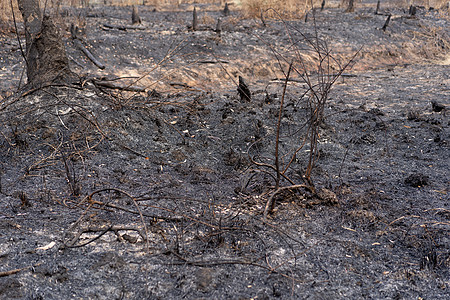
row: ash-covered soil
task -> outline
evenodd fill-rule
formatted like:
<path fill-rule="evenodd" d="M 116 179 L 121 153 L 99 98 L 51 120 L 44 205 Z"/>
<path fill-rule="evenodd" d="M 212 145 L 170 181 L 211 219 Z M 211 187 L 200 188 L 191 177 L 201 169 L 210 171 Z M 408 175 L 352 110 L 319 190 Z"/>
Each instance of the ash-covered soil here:
<path fill-rule="evenodd" d="M 404 10 L 385 8 L 394 16 L 385 32 L 381 29 L 387 16 L 374 14 L 374 6 L 364 6 L 344 15 L 342 8 L 329 8 L 315 15 L 319 37 L 326 40 L 335 58 L 342 65 L 360 51 L 331 89 L 325 109 L 325 122 L 320 125 L 319 157 L 311 175 L 319 196 L 301 188 L 277 194 L 275 211 L 263 222 L 264 205 L 274 191 L 274 171 L 251 162 L 273 164 L 277 120 L 287 62 L 298 57 L 292 49 L 301 49 L 306 68 L 313 73 L 317 58 L 301 37 L 315 37 L 312 19 L 280 22 L 268 19 L 265 28 L 259 20 L 243 19 L 235 9 L 227 18 L 218 11 L 199 10 L 200 30 L 189 31 L 191 11 L 153 11 L 153 7 L 139 7 L 143 21 L 139 29 L 118 30 L 103 25 L 129 25 L 130 8 L 111 8 L 69 11 L 64 21 L 85 22 L 83 42 L 107 67 L 100 71 L 73 46 L 69 33 L 64 32 L 67 49 L 74 71 L 83 76 L 83 86 L 51 86 L 36 90 L 17 90 L 23 65 L 15 36 L 1 36 L 0 165 L 0 299 L 166 299 L 445 299 L 449 297 L 449 131 L 448 108 L 450 104 L 449 47 L 449 12 L 419 9 L 416 17 L 410 18 Z M 307 89 L 299 74 L 294 72 L 288 85 L 281 122 L 280 159 L 283 166 L 302 142 L 309 111 Z M 301 183 L 308 160 L 308 146 L 298 152 L 286 174 L 294 183 Z M 145 93 L 131 93 L 94 85 L 92 78 L 128 77 L 111 82 L 147 88 Z M 236 90 L 237 76 L 243 76 L 252 92 L 252 101 L 241 101 Z M 224 23 L 220 36 L 212 30 L 219 15 Z M 336 62 L 330 74 L 339 72 Z"/>

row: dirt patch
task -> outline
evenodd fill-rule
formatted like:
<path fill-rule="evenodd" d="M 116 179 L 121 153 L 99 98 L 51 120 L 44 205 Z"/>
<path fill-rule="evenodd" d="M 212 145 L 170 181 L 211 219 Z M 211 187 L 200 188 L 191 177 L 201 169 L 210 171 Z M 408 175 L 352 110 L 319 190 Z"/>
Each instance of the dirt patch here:
<path fill-rule="evenodd" d="M 291 41 L 283 23 L 270 21 L 267 27 L 232 13 L 219 37 L 207 24 L 198 32 L 187 31 L 190 12 L 154 12 L 142 6 L 140 10 L 144 30 L 106 30 L 102 24 L 127 24 L 130 12 L 122 8 L 97 9 L 86 14 L 86 42 L 108 67 L 103 71 L 96 70 L 67 40 L 67 49 L 76 72 L 99 76 L 147 75 L 135 84 L 147 87 L 148 93 L 125 93 L 95 86 L 87 76 L 84 88 L 51 87 L 3 98 L 0 103 L 0 190 L 0 262 L 0 287 L 0 298 L 34 299 L 63 298 L 67 299 L 240 298 L 394 298 L 399 299 L 424 298 L 443 299 L 449 296 L 449 253 L 448 160 L 449 122 L 445 110 L 434 112 L 431 101 L 450 106 L 448 66 L 433 63 L 438 57 L 448 55 L 448 48 L 430 45 L 424 28 L 445 28 L 434 38 L 448 42 L 448 16 L 420 9 L 417 19 L 397 18 L 384 33 L 381 29 L 385 17 L 374 15 L 370 8 L 344 15 L 336 7 L 317 14 L 318 30 L 343 62 L 364 45 L 357 63 L 338 80 L 332 90 L 326 110 L 325 124 L 320 128 L 320 157 L 312 175 L 319 197 L 304 190 L 288 190 L 277 195 L 275 211 L 265 223 L 261 217 L 267 200 L 275 183 L 270 172 L 251 163 L 249 157 L 263 163 L 273 163 L 275 130 L 283 77 L 272 49 L 289 58 Z M 305 86 L 295 77 L 288 87 L 282 123 L 281 152 L 289 153 L 298 147 L 298 137 L 308 109 L 303 98 Z M 2 37 L 2 93 L 6 96 L 19 81 L 22 64 L 14 37 Z M 287 174 L 299 183 L 307 161 L 307 151 L 298 154 Z M 293 40 L 305 33 L 314 34 L 312 25 L 301 20 L 288 22 Z M 241 101 L 237 91 L 237 75 L 244 76 L 252 92 L 251 102 Z M 220 11 L 202 12 L 216 18 Z M 173 50 L 173 55 L 158 65 Z"/>

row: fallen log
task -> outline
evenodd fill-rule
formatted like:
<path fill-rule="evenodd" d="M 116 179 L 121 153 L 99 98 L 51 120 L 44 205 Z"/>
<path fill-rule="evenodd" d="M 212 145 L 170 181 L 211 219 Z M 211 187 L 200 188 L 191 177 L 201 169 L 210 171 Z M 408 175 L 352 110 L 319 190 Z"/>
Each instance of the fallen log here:
<path fill-rule="evenodd" d="M 77 48 L 83 52 L 97 67 L 101 69 L 105 69 L 105 65 L 103 65 L 100 61 L 96 59 L 93 55 L 81 42 L 81 41 L 75 38 L 74 40 L 73 38 L 73 42 Z"/>
<path fill-rule="evenodd" d="M 223 63 L 227 64 L 230 62 L 226 60 L 201 60 L 196 63 L 201 64 L 210 64 Z"/>
<path fill-rule="evenodd" d="M 142 26 L 124 25 L 119 25 L 107 24 L 103 24 L 104 29 L 116 29 L 124 31 L 131 30 L 145 30 L 146 28 Z"/>
<path fill-rule="evenodd" d="M 125 91 L 138 92 L 144 92 L 146 91 L 145 87 L 134 86 L 132 85 L 120 84 L 109 81 L 99 80 L 93 79 L 93 81 L 94 85 L 108 88 L 112 89 L 116 89 Z"/>

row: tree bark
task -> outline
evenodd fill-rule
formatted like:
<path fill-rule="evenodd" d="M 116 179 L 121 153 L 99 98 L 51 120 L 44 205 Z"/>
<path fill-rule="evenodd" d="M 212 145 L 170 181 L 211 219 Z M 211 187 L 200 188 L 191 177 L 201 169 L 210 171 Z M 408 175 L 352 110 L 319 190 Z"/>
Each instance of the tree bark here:
<path fill-rule="evenodd" d="M 65 47 L 58 29 L 49 16 L 42 16 L 38 0 L 18 0 L 19 8 L 22 14 L 24 21 L 26 40 L 26 50 L 25 57 L 27 68 L 27 73 L 28 83 L 32 85 L 38 85 L 47 82 L 52 82 L 56 80 L 61 80 L 65 82 L 69 80 L 73 80 L 75 74 L 71 72 L 68 59 L 65 52 Z"/>
<path fill-rule="evenodd" d="M 37 50 L 36 46 L 33 42 L 37 37 L 41 30 L 42 16 L 38 1 L 22 0 L 18 0 L 18 6 L 22 14 L 24 22 L 26 42 L 26 49 L 25 58 L 27 66 L 27 73 L 28 79 L 33 78 L 33 74 L 37 68 L 37 61 L 28 58 L 37 56 Z"/>

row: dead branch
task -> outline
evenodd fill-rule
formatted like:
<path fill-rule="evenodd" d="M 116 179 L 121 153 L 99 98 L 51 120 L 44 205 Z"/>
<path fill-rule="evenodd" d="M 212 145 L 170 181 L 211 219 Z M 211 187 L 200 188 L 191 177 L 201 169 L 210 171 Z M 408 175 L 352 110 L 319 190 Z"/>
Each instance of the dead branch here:
<path fill-rule="evenodd" d="M 136 231 L 142 237 L 143 241 L 147 241 L 147 238 L 144 232 L 137 228 L 128 226 L 121 226 L 117 225 L 115 226 L 111 225 L 106 227 L 89 227 L 85 228 L 78 232 L 72 240 L 64 245 L 64 248 L 77 248 L 85 246 L 93 242 L 98 239 L 109 231 L 111 231 L 117 234 L 118 231 Z M 74 245 L 84 233 L 94 233 L 96 232 L 100 232 L 100 234 L 93 238 L 81 244 Z"/>
<path fill-rule="evenodd" d="M 282 187 L 277 189 L 271 196 L 266 203 L 264 213 L 264 220 L 268 220 L 267 219 L 268 214 L 272 212 L 274 208 L 275 204 L 275 199 L 274 197 L 281 192 L 287 190 L 292 190 L 302 188 L 308 189 L 309 191 L 314 192 L 314 191 L 311 186 L 303 184 L 298 184 L 300 185 L 295 185 Z"/>
<path fill-rule="evenodd" d="M 101 69 L 105 69 L 105 65 L 103 65 L 100 61 L 96 59 L 93 55 L 81 42 L 81 41 L 76 38 L 73 40 L 74 45 L 86 55 L 97 67 Z"/>
<path fill-rule="evenodd" d="M 146 90 L 146 88 L 145 87 L 133 86 L 115 83 L 111 81 L 99 80 L 97 80 L 93 79 L 92 81 L 96 86 L 100 86 L 112 89 L 123 90 L 121 91 L 141 92 L 145 92 Z"/>
<path fill-rule="evenodd" d="M 86 211 L 90 208 L 91 208 L 93 204 L 99 204 L 97 203 L 103 204 L 103 203 L 95 201 L 92 200 L 92 197 L 96 194 L 107 191 L 114 191 L 122 194 L 129 198 L 133 203 L 136 208 L 141 220 L 146 236 L 148 236 L 148 231 L 147 226 L 144 220 L 144 216 L 138 204 L 133 196 L 132 196 L 128 193 L 122 190 L 115 188 L 106 188 L 98 190 L 97 190 L 93 192 L 87 196 L 81 201 L 79 202 L 77 206 L 81 206 L 84 202 L 88 201 L 89 205 Z M 149 250 L 149 243 L 147 238 L 147 250 Z M 80 219 L 75 223 L 79 223 L 81 221 L 81 217 Z"/>
<path fill-rule="evenodd" d="M 30 266 L 23 268 L 15 269 L 7 271 L 0 272 L 0 277 L 5 277 L 11 275 L 13 275 L 22 271 L 27 270 L 38 266 L 42 263 L 38 263 L 38 264 L 31 266 Z"/>
<path fill-rule="evenodd" d="M 291 62 L 287 73 L 285 83 L 284 83 L 282 96 L 279 108 L 279 112 L 277 124 L 276 129 L 275 152 L 275 167 L 277 175 L 276 183 L 274 188 L 278 189 L 279 187 L 281 176 L 279 161 L 279 145 L 280 135 L 281 121 L 283 110 L 283 108 L 288 82 L 292 68 L 293 62 Z"/>
<path fill-rule="evenodd" d="M 202 61 L 197 61 L 198 64 L 211 64 L 224 63 L 228 64 L 230 62 L 226 60 L 200 60 Z"/>
<path fill-rule="evenodd" d="M 142 26 L 124 25 L 118 25 L 108 24 L 104 24 L 102 25 L 104 29 L 116 29 L 124 31 L 131 30 L 144 30 L 147 28 Z"/>

